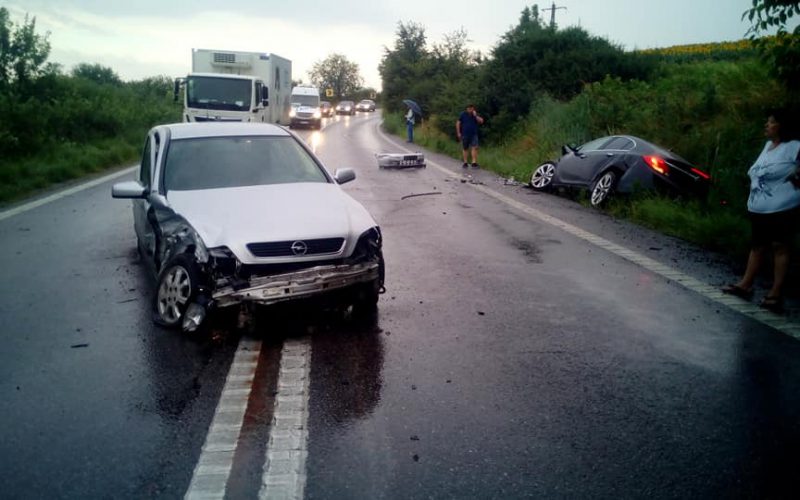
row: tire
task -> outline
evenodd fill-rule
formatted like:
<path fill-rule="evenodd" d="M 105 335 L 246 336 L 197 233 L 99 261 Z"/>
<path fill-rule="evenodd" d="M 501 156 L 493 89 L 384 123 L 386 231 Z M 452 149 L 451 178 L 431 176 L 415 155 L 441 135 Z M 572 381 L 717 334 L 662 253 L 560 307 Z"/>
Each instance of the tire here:
<path fill-rule="evenodd" d="M 555 173 L 556 166 L 554 162 L 545 162 L 537 167 L 532 174 L 529 183 L 530 187 L 539 191 L 545 191 L 550 189 L 553 177 Z"/>
<path fill-rule="evenodd" d="M 373 314 L 377 311 L 377 306 L 381 292 L 382 292 L 385 273 L 382 253 L 379 253 L 380 272 L 378 278 L 372 281 L 362 284 L 356 292 L 355 298 L 353 302 L 353 315 L 358 316 L 367 316 Z"/>
<path fill-rule="evenodd" d="M 185 313 L 189 305 L 197 295 L 200 282 L 200 275 L 197 265 L 188 254 L 179 254 L 172 258 L 162 269 L 158 276 L 156 293 L 154 299 L 154 320 L 157 324 L 170 328 L 180 328 Z"/>
<path fill-rule="evenodd" d="M 590 200 L 592 206 L 599 207 L 603 205 L 613 193 L 616 185 L 617 175 L 614 171 L 608 170 L 602 174 L 598 180 L 594 184 L 591 189 Z"/>

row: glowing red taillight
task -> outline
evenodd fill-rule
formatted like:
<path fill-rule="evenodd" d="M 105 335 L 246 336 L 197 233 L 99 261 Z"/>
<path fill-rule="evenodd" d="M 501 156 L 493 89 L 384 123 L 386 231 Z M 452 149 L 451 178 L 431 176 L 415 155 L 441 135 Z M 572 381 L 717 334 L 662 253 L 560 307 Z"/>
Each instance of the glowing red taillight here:
<path fill-rule="evenodd" d="M 696 168 L 692 167 L 691 170 L 694 173 L 707 180 L 710 180 L 711 176 L 707 173 L 700 170 Z"/>
<path fill-rule="evenodd" d="M 664 175 L 668 174 L 669 169 L 665 161 L 661 158 L 657 156 L 651 155 L 642 156 L 649 167 L 658 173 Z"/>

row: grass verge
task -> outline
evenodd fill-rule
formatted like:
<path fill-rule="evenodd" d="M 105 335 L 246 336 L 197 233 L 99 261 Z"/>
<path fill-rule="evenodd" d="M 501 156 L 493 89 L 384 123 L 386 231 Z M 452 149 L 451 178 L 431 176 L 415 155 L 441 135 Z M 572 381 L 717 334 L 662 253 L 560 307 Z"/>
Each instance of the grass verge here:
<path fill-rule="evenodd" d="M 741 258 L 745 258 L 749 250 L 749 223 L 745 214 L 726 206 L 715 206 L 699 202 L 668 198 L 652 194 L 641 194 L 627 198 L 616 198 L 604 209 L 614 216 L 626 219 L 668 235 L 688 241 L 704 248 Z M 534 167 L 547 160 L 557 157 L 555 153 L 541 150 L 532 138 L 524 135 L 501 145 L 481 146 L 479 160 L 482 167 L 504 177 L 527 183 Z M 457 142 L 437 129 L 435 122 L 425 122 L 415 127 L 414 141 L 421 146 L 437 152 L 461 161 L 461 148 Z M 384 118 L 384 127 L 387 132 L 405 138 L 404 118 L 398 114 L 387 114 Z"/>

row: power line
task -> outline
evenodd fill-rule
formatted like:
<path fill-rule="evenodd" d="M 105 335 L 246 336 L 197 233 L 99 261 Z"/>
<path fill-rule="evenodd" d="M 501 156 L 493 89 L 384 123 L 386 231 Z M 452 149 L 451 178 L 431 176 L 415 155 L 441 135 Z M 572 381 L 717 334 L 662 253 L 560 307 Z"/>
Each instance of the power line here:
<path fill-rule="evenodd" d="M 555 14 L 557 10 L 567 10 L 567 7 L 563 6 L 556 6 L 555 2 L 553 2 L 551 7 L 549 8 L 542 9 L 544 13 L 544 11 L 551 11 L 551 15 L 550 26 L 553 29 L 555 29 Z"/>

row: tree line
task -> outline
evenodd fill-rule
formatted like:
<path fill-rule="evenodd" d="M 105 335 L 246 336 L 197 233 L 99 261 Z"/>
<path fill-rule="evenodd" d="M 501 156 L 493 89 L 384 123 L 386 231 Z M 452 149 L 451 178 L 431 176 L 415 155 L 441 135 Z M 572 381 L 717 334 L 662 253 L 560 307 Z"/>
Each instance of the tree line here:
<path fill-rule="evenodd" d="M 441 131 L 452 134 L 452 122 L 468 102 L 475 103 L 488 120 L 483 132 L 488 141 L 500 141 L 516 131 L 528 117 L 535 103 L 544 97 L 566 102 L 581 94 L 588 85 L 610 78 L 626 82 L 631 81 L 652 82 L 663 76 L 664 55 L 646 51 L 627 51 L 601 37 L 593 36 L 579 26 L 559 29 L 544 22 L 537 5 L 523 8 L 517 24 L 503 34 L 489 56 L 467 49 L 468 35 L 463 29 L 444 36 L 443 42 L 429 44 L 424 26 L 414 22 L 399 23 L 393 47 L 386 48 L 379 68 L 382 80 L 384 106 L 388 111 L 403 111 L 402 99 L 409 98 L 420 103 L 425 114 Z M 744 58 L 758 53 L 792 94 L 800 79 L 800 34 L 780 29 L 777 36 L 766 39 L 760 36 L 766 29 L 784 26 L 791 17 L 800 11 L 799 2 L 782 0 L 756 0 L 752 9 L 743 14 L 753 22 L 751 53 L 726 54 L 725 59 Z"/>

